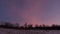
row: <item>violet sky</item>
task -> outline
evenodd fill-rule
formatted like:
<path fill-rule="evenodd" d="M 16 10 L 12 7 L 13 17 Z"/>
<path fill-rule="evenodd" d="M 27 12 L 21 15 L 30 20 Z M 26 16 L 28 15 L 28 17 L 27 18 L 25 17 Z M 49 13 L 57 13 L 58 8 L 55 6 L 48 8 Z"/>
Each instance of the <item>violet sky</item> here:
<path fill-rule="evenodd" d="M 14 23 L 20 23 L 18 24 L 22 25 L 26 22 L 29 24 L 34 24 L 32 25 L 39 24 L 37 25 L 44 24 L 50 25 L 53 24 L 60 24 L 60 0 L 0 0 L 0 21 L 6 21 Z"/>

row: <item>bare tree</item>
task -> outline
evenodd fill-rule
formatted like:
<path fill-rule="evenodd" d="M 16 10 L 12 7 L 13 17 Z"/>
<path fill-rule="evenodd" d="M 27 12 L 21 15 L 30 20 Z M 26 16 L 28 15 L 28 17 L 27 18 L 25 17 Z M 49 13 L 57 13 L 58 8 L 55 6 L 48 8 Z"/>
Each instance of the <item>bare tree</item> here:
<path fill-rule="evenodd" d="M 35 26 L 37 29 L 39 27 L 37 23 Z"/>
<path fill-rule="evenodd" d="M 28 28 L 33 28 L 33 26 L 34 25 L 30 24 L 29 23 Z"/>
<path fill-rule="evenodd" d="M 27 22 L 25 22 L 24 27 L 27 28 Z"/>

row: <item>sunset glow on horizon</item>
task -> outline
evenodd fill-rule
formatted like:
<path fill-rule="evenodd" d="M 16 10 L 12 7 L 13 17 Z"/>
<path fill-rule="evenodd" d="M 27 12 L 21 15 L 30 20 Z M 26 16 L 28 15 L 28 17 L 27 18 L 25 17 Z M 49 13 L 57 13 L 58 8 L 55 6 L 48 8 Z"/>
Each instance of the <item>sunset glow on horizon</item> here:
<path fill-rule="evenodd" d="M 60 24 L 60 1 L 59 3 L 60 0 L 0 0 L 0 21 L 6 21 L 14 23 L 19 23 L 20 25 L 24 25 L 25 22 L 27 22 L 27 24 L 32 24 L 34 25 L 39 24 L 37 25 L 45 24 L 49 25 L 56 24 Z"/>

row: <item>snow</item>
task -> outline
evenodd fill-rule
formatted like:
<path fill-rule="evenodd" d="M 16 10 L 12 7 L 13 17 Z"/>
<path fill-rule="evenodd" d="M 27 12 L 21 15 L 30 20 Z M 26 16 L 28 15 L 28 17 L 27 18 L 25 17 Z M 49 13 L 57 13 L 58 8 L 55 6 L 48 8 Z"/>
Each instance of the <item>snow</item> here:
<path fill-rule="evenodd" d="M 12 29 L 8 29 L 0 28 L 0 34 L 60 34 L 60 30 L 20 30 Z"/>

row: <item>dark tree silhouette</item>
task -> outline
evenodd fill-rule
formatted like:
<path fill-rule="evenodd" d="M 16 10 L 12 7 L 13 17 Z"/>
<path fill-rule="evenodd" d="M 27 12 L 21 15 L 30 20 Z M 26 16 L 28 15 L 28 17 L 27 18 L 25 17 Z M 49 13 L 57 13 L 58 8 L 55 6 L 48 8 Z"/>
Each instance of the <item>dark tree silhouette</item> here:
<path fill-rule="evenodd" d="M 34 25 L 30 24 L 28 26 L 29 29 L 33 28 L 33 26 Z"/>
<path fill-rule="evenodd" d="M 37 23 L 35 26 L 35 27 L 39 27 Z"/>
<path fill-rule="evenodd" d="M 40 24 L 39 27 L 42 27 Z"/>
<path fill-rule="evenodd" d="M 47 27 L 44 25 L 43 23 L 43 27 Z"/>
<path fill-rule="evenodd" d="M 20 29 L 24 29 L 24 26 L 20 26 Z"/>
<path fill-rule="evenodd" d="M 10 23 L 9 22 L 5 22 L 5 25 L 3 26 L 7 27 L 11 27 L 14 26 Z"/>
<path fill-rule="evenodd" d="M 19 25 L 20 24 L 16 23 L 16 27 L 19 27 Z"/>
<path fill-rule="evenodd" d="M 27 28 L 28 27 L 27 22 L 25 22 L 24 27 L 25 28 Z"/>
<path fill-rule="evenodd" d="M 4 28 L 8 28 L 19 29 L 38 29 L 42 30 L 40 29 L 47 30 L 60 30 L 60 25 L 51 24 L 53 25 L 51 26 L 50 26 L 43 24 L 39 26 L 38 25 L 37 23 L 34 28 L 32 24 L 27 25 L 27 22 L 25 22 L 24 26 L 19 26 L 19 24 L 18 23 L 14 24 L 13 24 L 9 22 L 2 22 L 4 21 L 0 22 L 0 27 Z"/>
<path fill-rule="evenodd" d="M 35 27 L 35 29 L 39 28 L 38 24 L 36 24 Z"/>

